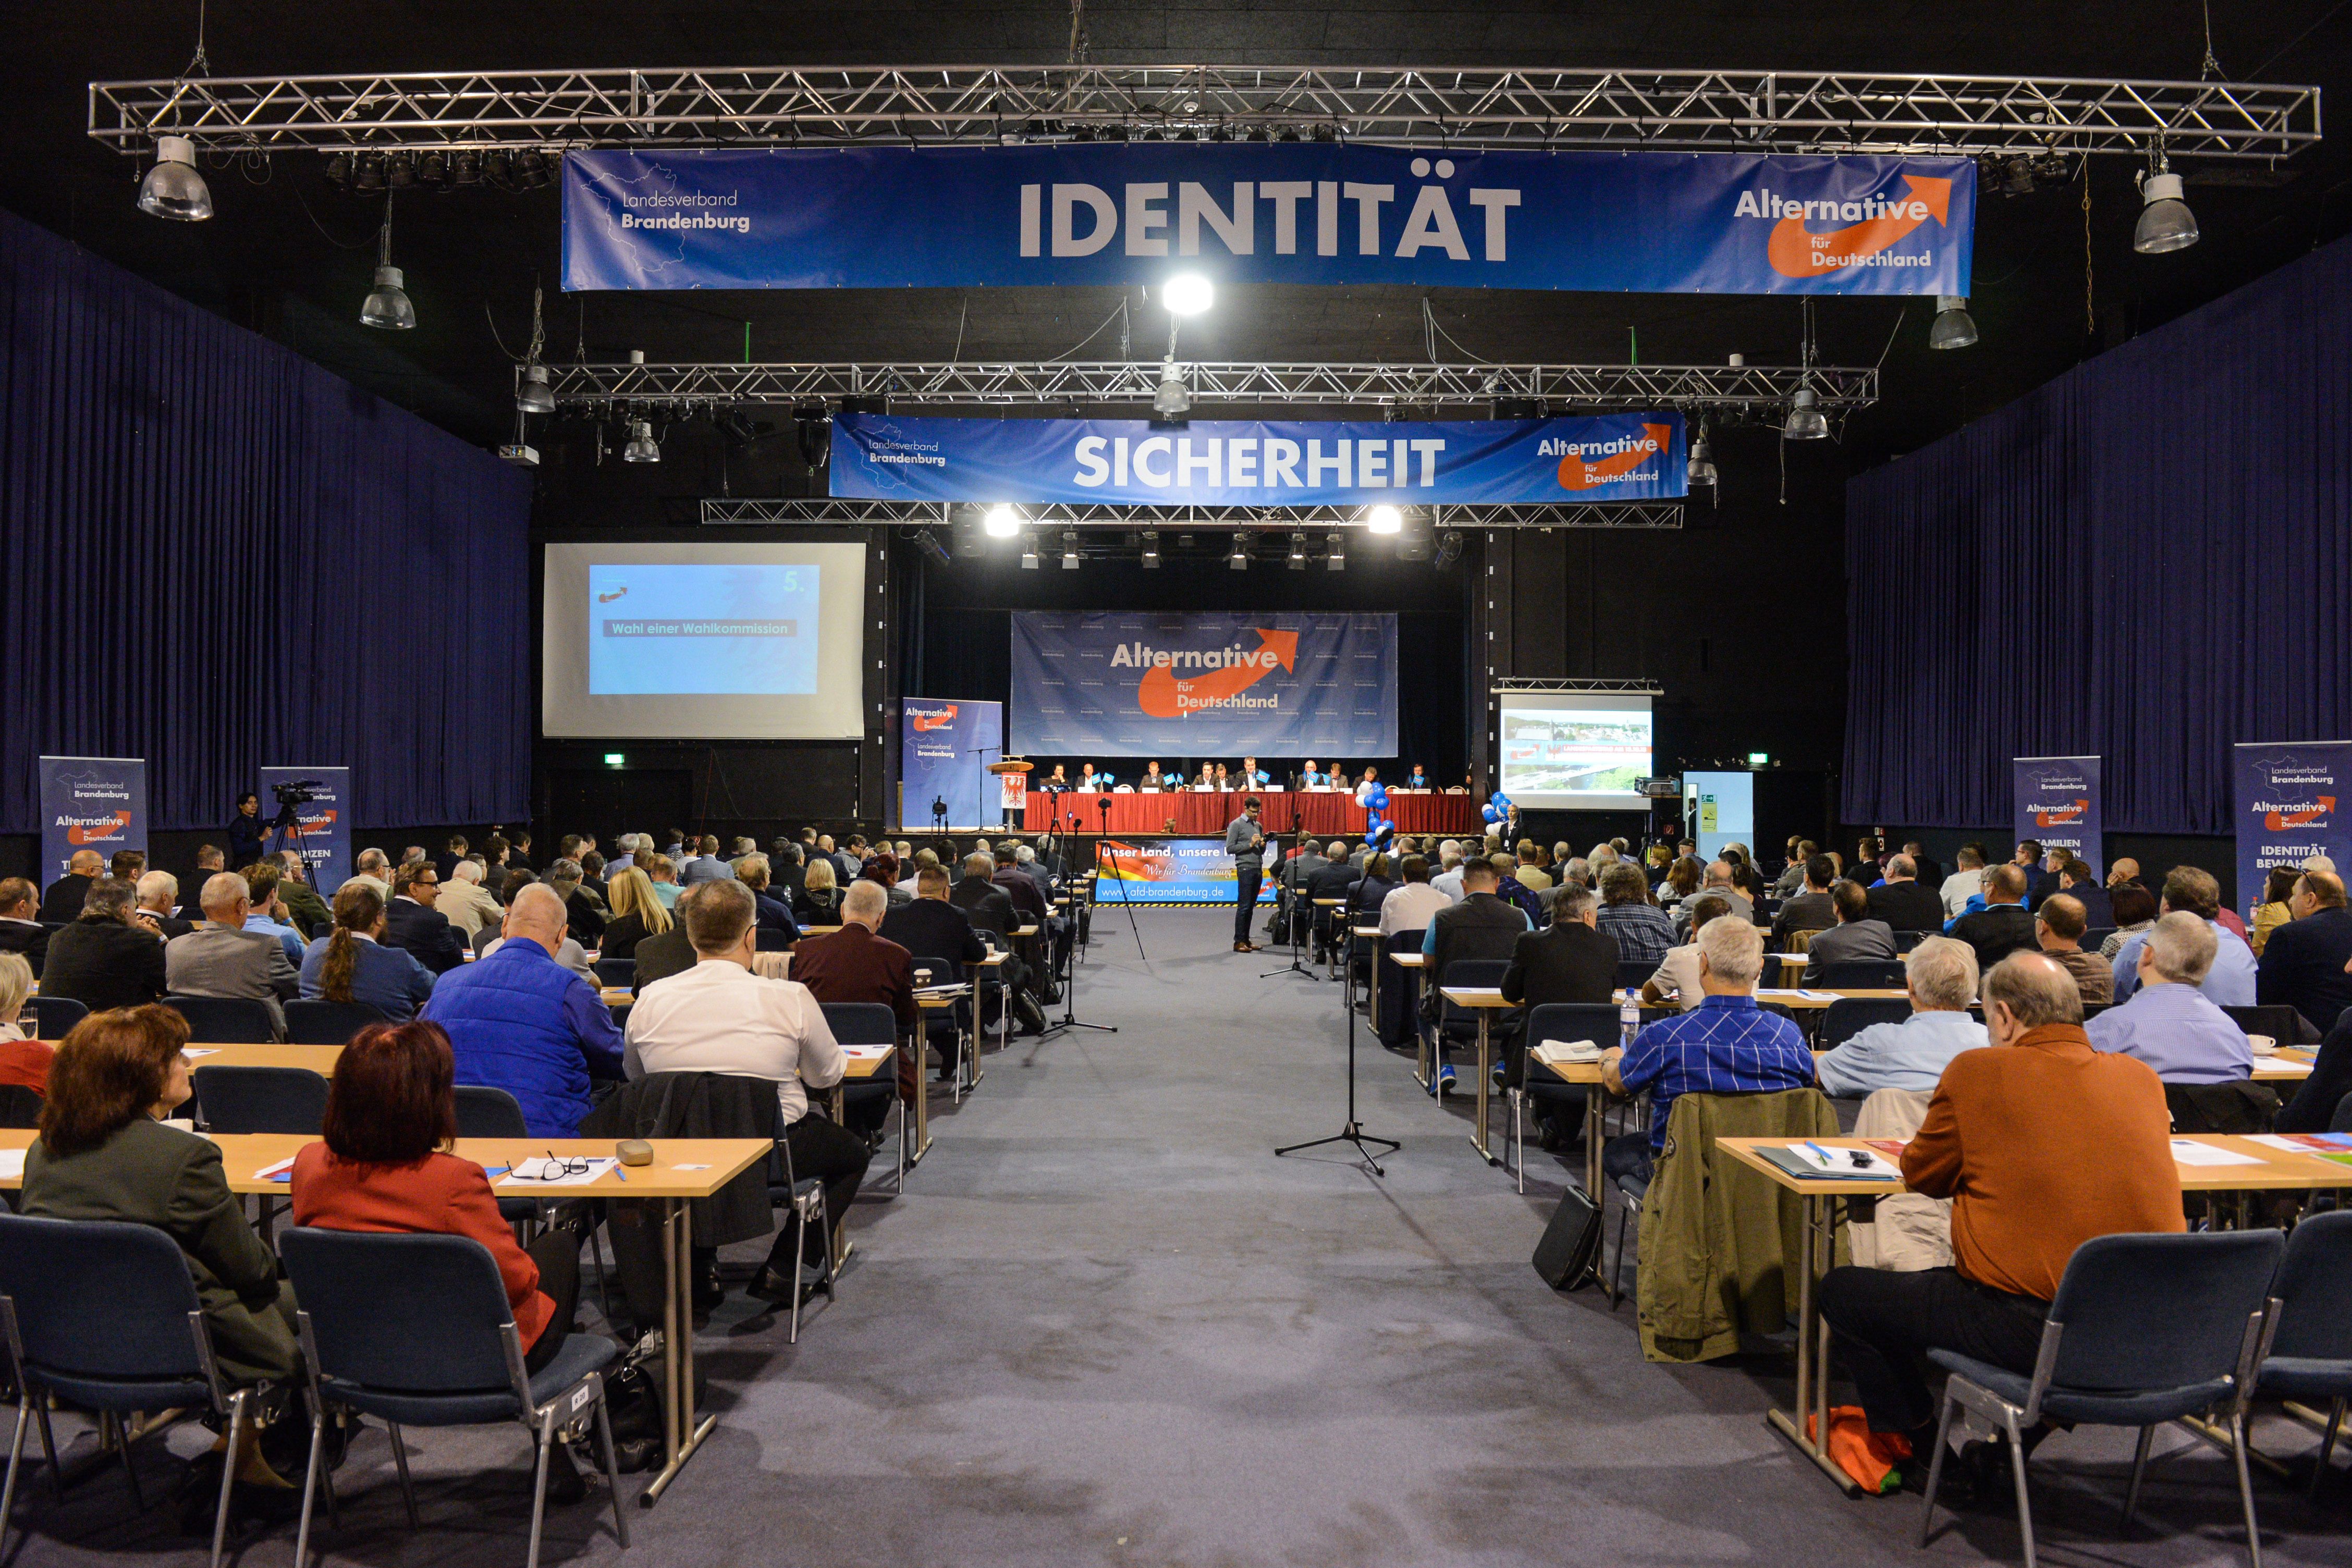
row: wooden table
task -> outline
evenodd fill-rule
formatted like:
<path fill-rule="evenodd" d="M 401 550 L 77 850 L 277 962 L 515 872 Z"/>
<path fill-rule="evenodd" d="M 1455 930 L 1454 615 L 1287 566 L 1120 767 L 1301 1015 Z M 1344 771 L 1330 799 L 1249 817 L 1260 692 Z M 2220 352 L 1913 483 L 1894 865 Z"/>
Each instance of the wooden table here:
<path fill-rule="evenodd" d="M 1380 927 L 1372 926 L 1350 926 L 1350 949 L 1344 979 L 1343 994 L 1346 1005 L 1352 1008 L 1354 1000 L 1353 983 L 1355 969 L 1352 960 L 1355 942 L 1369 941 L 1373 943 L 1372 953 L 1377 953 Z M 1377 1036 L 1379 1027 L 1378 975 L 1374 973 L 1369 986 L 1370 1008 L 1370 1026 Z"/>
<path fill-rule="evenodd" d="M 1586 1087 L 1585 1129 L 1586 1156 L 1583 1185 L 1586 1194 L 1599 1209 L 1605 1209 L 1601 1162 L 1605 1106 L 1608 1098 L 1602 1063 L 1539 1063 L 1563 1082 Z M 1524 1149 L 1518 1154 L 1518 1188 L 1524 1193 Z M 1526 1059 L 1531 1067 L 1539 1061 L 1531 1053 Z M 1541 1042 L 1522 1042 L 1531 1047 Z"/>
<path fill-rule="evenodd" d="M 1440 987 L 1441 997 L 1457 1006 L 1475 1011 L 1477 1018 L 1477 1077 L 1475 1119 L 1470 1141 L 1490 1166 L 1500 1162 L 1490 1150 L 1486 1134 L 1490 1092 L 1490 1020 L 1493 1013 L 1517 1005 L 1503 998 L 1500 987 Z"/>
<path fill-rule="evenodd" d="M 1796 1142 L 1782 1138 L 1718 1138 L 1717 1148 L 1780 1187 L 1800 1195 L 1804 1205 L 1803 1253 L 1801 1268 L 1796 1410 L 1769 1410 L 1767 1422 L 1792 1442 L 1828 1476 L 1854 1496 L 1861 1490 L 1823 1447 L 1807 1436 L 1808 1429 L 1826 1434 L 1829 1405 L 1829 1335 L 1818 1310 L 1818 1284 L 1834 1258 L 1834 1233 L 1839 1204 L 1847 1198 L 1885 1196 L 1906 1190 L 1899 1178 L 1828 1180 L 1793 1175 L 1755 1152 L 1759 1147 Z M 2217 1147 L 2256 1159 L 2255 1164 L 2177 1166 L 2183 1192 L 2209 1194 L 2352 1187 L 2352 1168 L 2309 1153 L 2277 1151 L 2240 1136 L 2175 1135 L 2175 1141 Z M 1823 1137 L 1811 1141 L 1830 1151 L 1868 1147 L 1861 1139 Z"/>
<path fill-rule="evenodd" d="M 649 1166 L 607 1172 L 590 1184 L 554 1185 L 492 1182 L 502 1196 L 542 1192 L 566 1199 L 578 1196 L 649 1200 L 660 1205 L 665 1278 L 663 1370 L 665 1464 L 639 1497 L 640 1505 L 650 1509 L 717 1424 L 715 1415 L 695 1422 L 690 1200 L 710 1197 L 744 1171 L 773 1153 L 772 1139 L 665 1139 L 653 1141 L 654 1159 Z M 283 1196 L 289 1185 L 257 1174 L 320 1140 L 307 1135 L 217 1135 L 229 1188 L 240 1196 Z M 454 1152 L 488 1169 L 541 1157 L 612 1157 L 615 1144 L 607 1139 L 459 1139 Z M 0 1129 L 0 1149 L 24 1149 L 37 1136 L 33 1131 Z M 0 1188 L 20 1188 L 21 1176 L 4 1176 Z M 246 1047 L 247 1051 L 265 1048 L 332 1050 L 337 1047 Z"/>
<path fill-rule="evenodd" d="M 1430 1080 L 1429 1044 L 1426 1033 L 1419 1022 L 1419 999 L 1423 982 L 1421 976 L 1428 963 L 1428 955 L 1420 952 L 1391 952 L 1389 955 L 1391 961 L 1407 971 L 1410 983 L 1406 1014 L 1416 1037 L 1416 1080 L 1426 1088 Z"/>
<path fill-rule="evenodd" d="M 343 1046 L 226 1044 L 192 1043 L 184 1048 L 193 1068 L 228 1067 L 299 1068 L 331 1078 Z"/>

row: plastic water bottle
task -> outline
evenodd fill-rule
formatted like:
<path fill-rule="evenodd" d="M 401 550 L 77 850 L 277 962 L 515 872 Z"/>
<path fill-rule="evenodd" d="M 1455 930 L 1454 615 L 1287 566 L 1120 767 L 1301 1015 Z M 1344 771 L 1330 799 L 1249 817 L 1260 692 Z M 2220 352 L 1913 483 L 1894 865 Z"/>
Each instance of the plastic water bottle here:
<path fill-rule="evenodd" d="M 1638 993 L 1629 991 L 1622 1002 L 1620 1009 L 1621 1045 L 1630 1049 L 1640 1026 L 1641 1011 Z"/>

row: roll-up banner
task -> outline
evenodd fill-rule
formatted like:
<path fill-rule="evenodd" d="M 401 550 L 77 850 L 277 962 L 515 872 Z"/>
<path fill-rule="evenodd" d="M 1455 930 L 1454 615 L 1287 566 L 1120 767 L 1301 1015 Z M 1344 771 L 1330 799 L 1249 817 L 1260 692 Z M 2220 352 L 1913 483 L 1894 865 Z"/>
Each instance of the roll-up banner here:
<path fill-rule="evenodd" d="M 1228 281 L 1748 294 L 1967 295 L 1976 189 L 1969 158 L 1409 149 L 1334 143 L 1065 144 L 985 148 L 577 151 L 564 159 L 563 286 L 568 289 L 855 288 L 1159 283 L 1173 271 L 1196 268 Z"/>
<path fill-rule="evenodd" d="M 2323 855 L 2332 858 L 2340 875 L 2352 866 L 2352 837 L 2344 810 L 2347 777 L 2352 777 L 2352 741 L 2291 743 L 2241 743 L 2234 748 L 2237 884 L 2234 907 L 2249 916 L 2263 891 L 2268 870 L 2278 865 L 2298 866 L 2309 856 Z"/>
<path fill-rule="evenodd" d="M 976 502 L 1242 505 L 1265 507 L 1370 504 L 1559 503 L 1675 499 L 1688 493 L 1684 425 L 1679 412 L 1506 421 L 1384 423 L 1195 421 L 1173 429 L 1138 420 L 929 418 L 845 413 L 835 419 L 830 484 L 835 497 Z"/>
<path fill-rule="evenodd" d="M 146 850 L 150 823 L 144 759 L 42 756 L 38 760 L 42 825 L 42 863 L 45 883 L 66 874 L 73 854 L 87 848 L 109 859 L 119 850 Z"/>
<path fill-rule="evenodd" d="M 2015 837 L 2039 841 L 2045 850 L 2065 847 L 2102 875 L 2101 761 L 2100 757 L 2013 758 L 2013 802 Z"/>
<path fill-rule="evenodd" d="M 327 899 L 350 876 L 352 860 L 350 768 L 342 766 L 278 767 L 260 769 L 264 816 L 274 822 L 278 809 L 273 785 L 294 784 L 314 798 L 295 807 L 299 832 L 299 847 L 310 884 Z M 273 833 L 264 843 L 268 850 L 298 847 L 292 837 Z"/>
<path fill-rule="evenodd" d="M 1171 839 L 1139 841 L 1107 837 L 1097 840 L 1097 868 L 1100 875 L 1095 892 L 1095 904 L 1233 904 L 1238 889 L 1235 865 L 1222 841 L 1207 839 Z M 1277 901 L 1277 883 L 1271 875 L 1262 880 L 1257 901 L 1261 906 Z"/>
<path fill-rule="evenodd" d="M 909 829 L 939 823 L 959 829 L 996 825 L 1003 821 L 1002 795 L 985 767 L 1002 756 L 1002 705 L 994 701 L 943 700 L 908 698 L 902 701 L 900 825 Z M 935 802 L 944 809 L 943 818 L 933 811 Z"/>
<path fill-rule="evenodd" d="M 1016 752 L 1082 756 L 1139 773 L 1150 759 L 1232 755 L 1393 757 L 1396 752 L 1396 617 L 1391 615 L 1093 614 L 1016 612 L 1012 615 L 1013 744 Z"/>

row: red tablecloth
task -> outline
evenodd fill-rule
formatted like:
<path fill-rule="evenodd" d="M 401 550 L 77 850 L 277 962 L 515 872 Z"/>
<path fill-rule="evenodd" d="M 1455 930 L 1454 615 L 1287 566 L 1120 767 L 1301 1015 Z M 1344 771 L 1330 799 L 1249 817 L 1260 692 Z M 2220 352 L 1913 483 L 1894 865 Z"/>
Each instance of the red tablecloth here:
<path fill-rule="evenodd" d="M 1171 832 L 1186 836 L 1221 836 L 1240 809 L 1241 795 L 1191 792 L 1128 795 L 1069 792 L 1057 796 L 1034 791 L 1028 794 L 1024 826 L 1034 833 L 1053 827 L 1055 813 L 1078 816 L 1077 831 L 1131 835 Z M 1366 814 L 1349 793 L 1258 791 L 1264 805 L 1261 822 L 1271 832 L 1291 831 L 1295 800 L 1302 829 L 1320 835 L 1361 835 L 1367 826 Z M 1464 833 L 1479 826 L 1477 802 L 1465 795 L 1390 793 L 1390 816 L 1401 834 Z M 1110 807 L 1107 822 L 1099 804 L 1107 801 Z"/>

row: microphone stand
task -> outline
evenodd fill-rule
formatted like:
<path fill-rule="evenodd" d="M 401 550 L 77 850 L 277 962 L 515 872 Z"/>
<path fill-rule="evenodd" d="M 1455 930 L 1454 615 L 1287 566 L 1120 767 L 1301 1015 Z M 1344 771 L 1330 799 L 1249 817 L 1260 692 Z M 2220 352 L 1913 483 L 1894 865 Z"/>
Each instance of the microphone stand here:
<path fill-rule="evenodd" d="M 1351 1145 L 1359 1161 L 1375 1176 L 1384 1176 L 1385 1171 L 1367 1144 L 1379 1145 L 1391 1152 L 1401 1151 L 1400 1142 L 1363 1133 L 1358 1117 L 1356 1103 L 1356 1066 L 1357 1009 L 1351 1005 L 1346 1008 L 1348 1018 L 1347 1112 L 1341 1133 L 1276 1149 L 1275 1153 L 1278 1158 L 1308 1149 L 1342 1142 Z"/>
<path fill-rule="evenodd" d="M 1071 961 L 1064 966 L 1063 975 L 1065 1015 L 1062 1019 L 1051 1022 L 1038 1037 L 1041 1040 L 1065 1030 L 1082 1029 L 1109 1033 L 1118 1032 L 1118 1026 L 1077 1020 L 1075 1014 L 1075 961 L 1076 944 L 1074 939 L 1070 948 Z M 1072 904 L 1073 935 L 1075 940 L 1076 900 L 1073 895 Z M 1079 818 L 1073 811 L 1067 817 L 1074 827 Z M 1050 940 L 1047 959 L 1052 959 Z"/>
<path fill-rule="evenodd" d="M 1299 901 L 1306 895 L 1303 884 L 1293 891 L 1284 877 L 1290 866 L 1290 857 L 1278 857 L 1277 883 L 1277 909 L 1288 924 L 1292 951 L 1289 963 L 1284 968 L 1259 975 L 1261 979 L 1296 973 L 1320 983 L 1325 977 L 1303 963 L 1302 933 Z M 1298 847 L 1303 831 L 1303 791 L 1295 787 L 1287 791 L 1292 806 L 1291 837 L 1293 848 Z M 1312 903 L 1307 906 L 1307 921 L 1312 922 Z M 1292 783 L 1297 784 L 1298 775 L 1292 774 Z M 1275 840 L 1279 850 L 1280 835 Z"/>

